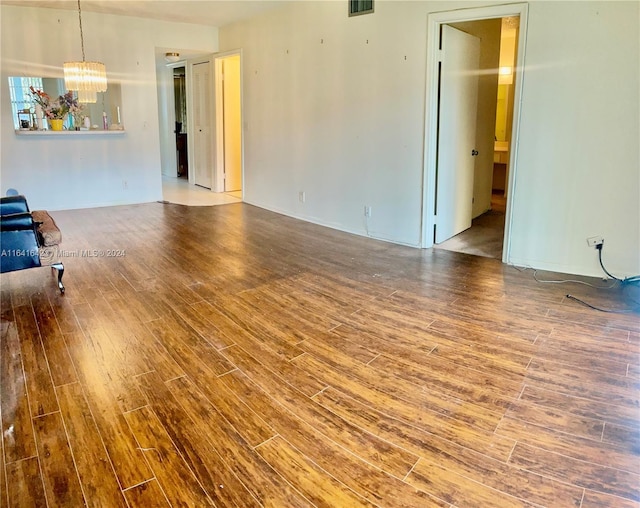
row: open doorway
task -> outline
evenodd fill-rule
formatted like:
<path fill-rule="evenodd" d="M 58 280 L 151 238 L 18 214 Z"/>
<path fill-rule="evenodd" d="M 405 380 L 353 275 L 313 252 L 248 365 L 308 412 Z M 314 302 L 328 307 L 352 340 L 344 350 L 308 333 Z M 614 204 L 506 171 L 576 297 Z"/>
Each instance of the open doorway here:
<path fill-rule="evenodd" d="M 494 165 L 492 181 L 492 189 L 494 208 L 499 206 L 507 197 L 507 185 L 509 170 L 509 163 L 511 147 L 511 138 L 513 127 L 514 86 L 514 71 L 518 37 L 520 26 L 519 16 L 501 18 L 501 32 L 497 100 L 496 107 Z"/>
<path fill-rule="evenodd" d="M 469 227 L 435 244 L 438 248 L 498 259 L 502 258 L 506 206 L 510 135 L 513 117 L 513 74 L 519 17 L 508 17 L 448 24 L 443 26 L 456 28 L 479 39 L 481 48 L 479 57 L 478 96 L 476 111 L 475 148 L 478 153 L 470 162 L 474 164 L 473 173 L 474 178 L 470 185 L 473 189 L 471 217 Z"/>
<path fill-rule="evenodd" d="M 174 94 L 175 120 L 176 151 L 177 169 L 177 174 L 178 178 L 188 179 L 188 131 L 186 89 L 186 77 L 185 66 L 173 68 L 173 84 Z"/>
<path fill-rule="evenodd" d="M 523 56 L 522 34 L 518 32 L 519 23 L 526 19 L 526 4 L 508 5 L 433 14 L 429 16 L 429 48 L 427 65 L 430 78 L 427 85 L 427 111 L 423 224 L 423 247 L 438 247 L 508 260 L 509 231 L 511 208 L 509 189 L 516 174 L 511 140 L 517 140 L 518 114 L 517 99 L 521 90 L 521 74 L 516 73 Z M 451 68 L 451 61 L 456 59 L 456 53 L 468 55 L 469 47 L 456 48 L 455 39 L 461 36 L 475 40 L 480 49 L 476 62 L 462 62 L 462 67 Z M 467 83 L 467 91 L 454 98 L 446 98 L 464 81 L 470 81 L 470 77 L 475 77 L 477 98 L 472 101 L 465 99 L 474 86 Z M 509 65 L 500 59 L 503 37 L 507 32 L 514 44 Z M 499 95 L 498 83 L 508 70 L 511 82 L 506 94 Z M 508 140 L 498 140 L 497 121 L 498 113 L 510 121 L 501 123 L 500 130 Z M 451 123 L 451 117 L 457 115 L 462 119 Z M 509 32 L 502 27 L 508 26 L 516 30 Z"/>
<path fill-rule="evenodd" d="M 215 57 L 216 95 L 216 189 L 239 198 L 243 197 L 243 145 L 242 132 L 241 53 L 234 52 Z"/>
<path fill-rule="evenodd" d="M 235 202 L 243 197 L 243 161 L 241 73 L 241 51 L 212 55 L 194 55 L 183 60 L 164 65 L 159 59 L 158 72 L 159 76 L 158 87 L 163 187 L 163 196 L 166 201 L 169 195 L 173 196 L 202 188 L 214 193 L 227 193 L 225 198 L 211 198 L 214 202 Z M 193 200 L 180 198 L 184 201 L 202 201 L 199 196 Z"/>

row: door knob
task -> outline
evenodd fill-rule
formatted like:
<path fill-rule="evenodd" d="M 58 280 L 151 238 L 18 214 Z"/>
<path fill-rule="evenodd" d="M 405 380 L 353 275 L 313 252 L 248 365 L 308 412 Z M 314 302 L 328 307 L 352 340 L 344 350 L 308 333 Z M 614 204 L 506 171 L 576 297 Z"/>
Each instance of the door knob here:
<path fill-rule="evenodd" d="M 472 156 L 476 156 L 480 153 L 477 150 L 473 149 L 471 153 Z"/>

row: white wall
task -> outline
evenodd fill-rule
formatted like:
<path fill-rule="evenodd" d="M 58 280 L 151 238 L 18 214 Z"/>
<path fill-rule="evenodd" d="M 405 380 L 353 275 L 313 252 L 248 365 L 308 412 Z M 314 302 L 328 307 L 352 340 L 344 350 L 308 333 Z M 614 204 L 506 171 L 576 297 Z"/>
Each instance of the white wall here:
<path fill-rule="evenodd" d="M 245 145 L 245 200 L 266 208 L 347 231 L 416 246 L 420 245 L 425 115 L 426 33 L 428 13 L 468 6 L 462 2 L 395 1 L 377 1 L 375 14 L 348 18 L 345 2 L 295 2 L 282 9 L 220 29 L 220 51 L 243 48 Z M 517 180 L 513 203 L 514 216 L 510 263 L 571 273 L 601 275 L 594 249 L 587 248 L 585 238 L 598 234 L 605 236 L 605 258 L 610 272 L 628 276 L 640 272 L 639 140 L 639 4 L 635 2 L 541 2 L 530 3 Z M 372 216 L 366 225 L 362 208 L 372 206 Z M 306 191 L 306 203 L 299 203 L 298 192 Z"/>
<path fill-rule="evenodd" d="M 104 61 L 109 79 L 122 82 L 122 98 L 121 117 L 126 129 L 125 136 L 19 137 L 14 133 L 8 96 L 7 76 L 62 77 L 62 62 L 81 58 L 77 11 L 8 6 L 2 5 L 0 9 L 1 20 L 0 133 L 2 146 L 0 191 L 3 196 L 8 188 L 15 188 L 26 195 L 32 208 L 65 209 L 155 201 L 161 199 L 160 143 L 156 78 L 156 48 L 186 48 L 208 52 L 217 51 L 217 29 L 209 27 L 82 12 L 86 58 Z"/>
<path fill-rule="evenodd" d="M 416 16 L 414 3 L 376 2 L 376 14 L 347 18 L 347 2 L 295 2 L 285 8 L 220 30 L 221 50 L 243 49 L 243 96 L 245 131 L 245 200 L 263 207 L 348 231 L 365 234 L 364 205 L 373 207 L 368 229 L 372 236 L 410 245 L 418 245 L 420 241 L 422 158 L 424 124 L 426 39 L 423 34 L 427 16 Z M 306 203 L 300 203 L 298 197 L 300 191 L 306 192 Z"/>
<path fill-rule="evenodd" d="M 605 238 L 603 256 L 608 270 L 614 274 L 629 276 L 640 273 L 640 160 L 638 147 L 640 136 L 640 93 L 639 2 L 534 2 L 530 6 L 527 41 L 526 71 L 523 94 L 514 215 L 512 262 L 566 272 L 602 275 L 594 250 L 586 245 L 586 237 L 601 235 Z"/>

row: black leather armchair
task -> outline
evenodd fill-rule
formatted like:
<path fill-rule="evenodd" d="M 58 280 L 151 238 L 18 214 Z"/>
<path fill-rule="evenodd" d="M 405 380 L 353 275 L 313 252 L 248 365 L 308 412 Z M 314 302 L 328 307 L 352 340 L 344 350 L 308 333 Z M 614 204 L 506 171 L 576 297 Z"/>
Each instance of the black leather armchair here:
<path fill-rule="evenodd" d="M 42 266 L 41 257 L 41 248 L 46 248 L 38 231 L 39 222 L 35 221 L 24 196 L 19 195 L 0 198 L 0 273 L 3 273 Z M 63 263 L 58 262 L 49 265 L 58 272 L 58 286 L 62 294 L 65 290 L 62 280 L 64 269 Z"/>

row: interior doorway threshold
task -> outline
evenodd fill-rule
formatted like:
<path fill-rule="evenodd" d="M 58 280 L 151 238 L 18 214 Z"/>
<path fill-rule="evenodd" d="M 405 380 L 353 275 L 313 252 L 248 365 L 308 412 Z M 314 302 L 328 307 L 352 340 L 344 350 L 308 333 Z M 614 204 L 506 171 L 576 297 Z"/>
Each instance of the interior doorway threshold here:
<path fill-rule="evenodd" d="M 212 206 L 225 204 L 238 203 L 242 202 L 242 198 L 228 193 L 219 193 L 213 192 L 205 188 L 189 184 L 187 180 L 183 178 L 162 176 L 162 190 L 163 202 L 188 206 Z"/>

